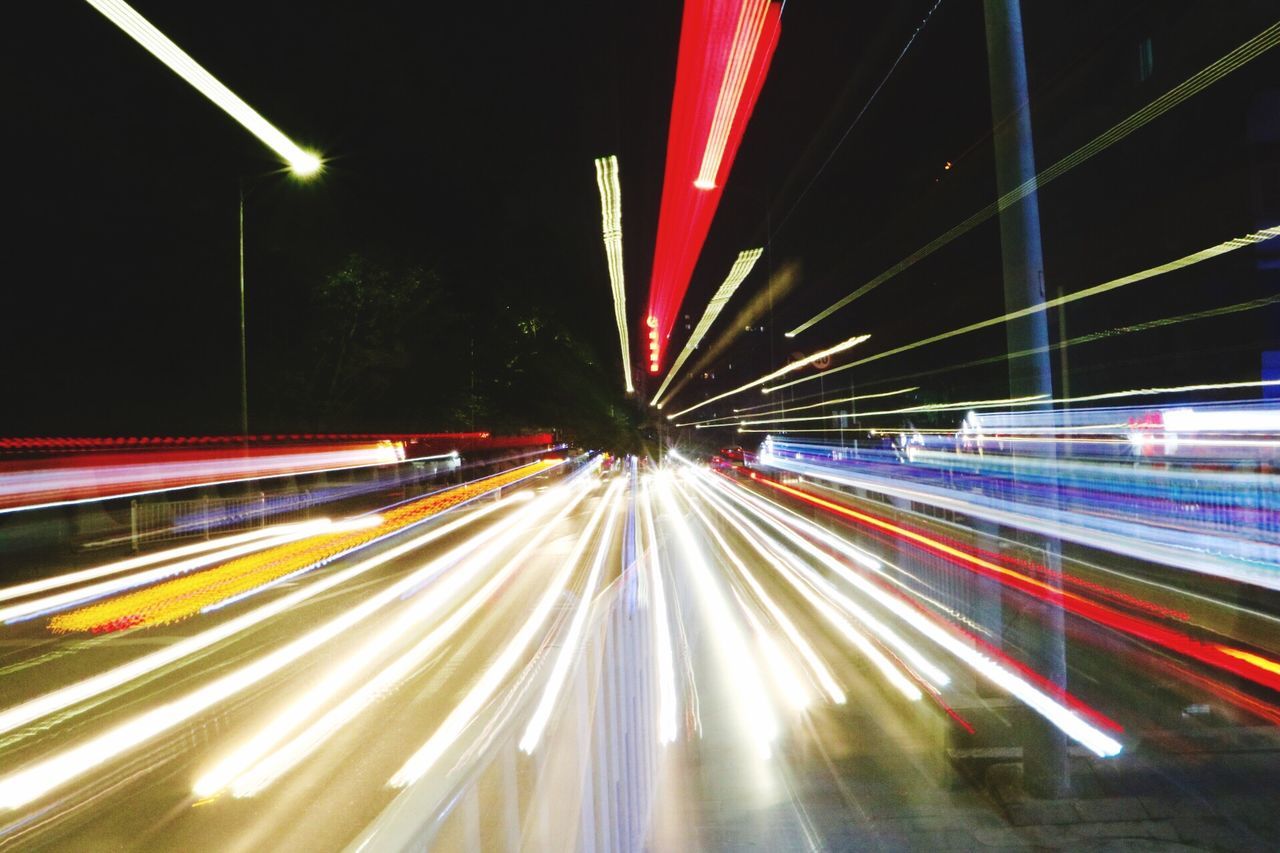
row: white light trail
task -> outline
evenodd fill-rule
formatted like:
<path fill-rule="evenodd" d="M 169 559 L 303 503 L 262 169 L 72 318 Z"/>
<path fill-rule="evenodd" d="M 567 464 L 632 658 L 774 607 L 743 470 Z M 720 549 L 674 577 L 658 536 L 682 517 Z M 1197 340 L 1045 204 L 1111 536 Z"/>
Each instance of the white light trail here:
<path fill-rule="evenodd" d="M 661 397 L 687 359 L 697 347 L 735 291 L 750 272 L 762 254 L 762 248 L 741 251 L 727 277 L 710 300 L 703 314 L 681 352 L 670 368 L 665 378 L 649 403 L 661 408 L 664 401 L 660 402 Z"/>
<path fill-rule="evenodd" d="M 594 556 L 589 574 L 570 625 L 561 642 L 560 652 L 556 659 L 539 703 L 519 742 L 519 748 L 527 754 L 531 754 L 537 746 L 544 732 L 573 662 L 579 651 L 586 622 L 592 606 L 605 562 L 612 545 L 613 519 Z M 592 522 L 584 536 L 589 538 L 598 522 L 598 515 Z M 617 497 L 610 503 L 610 512 L 616 512 Z"/>
<path fill-rule="evenodd" d="M 909 679 L 894 662 L 830 604 L 828 598 L 844 605 L 853 604 L 849 599 L 797 560 L 770 537 L 740 514 L 723 504 L 714 496 L 695 485 L 713 507 L 732 522 L 762 558 L 802 596 L 820 614 L 852 644 L 878 669 L 888 682 L 910 701 L 918 701 L 924 697 L 918 686 Z M 910 648 L 905 642 L 898 638 L 898 648 Z M 932 672 L 937 673 L 941 671 L 926 662 Z M 911 648 L 913 658 L 924 659 Z M 875 623 L 876 627 L 888 632 L 882 624 Z"/>
<path fill-rule="evenodd" d="M 576 508 L 589 491 L 580 488 L 550 521 L 543 522 L 531 514 L 509 527 L 446 576 L 440 584 L 333 670 L 317 685 L 290 704 L 250 740 L 198 780 L 192 790 L 199 797 L 211 797 L 229 786 L 235 798 L 254 796 L 317 749 L 338 730 L 415 671 L 488 602 L 523 567 L 528 556 L 541 546 L 560 521 Z M 536 521 L 538 530 L 486 583 L 460 606 L 451 608 L 447 618 L 414 646 L 281 746 L 291 732 L 331 699 L 393 643 L 410 634 L 424 621 L 447 607 L 466 586 L 520 537 L 526 536 Z"/>
<path fill-rule="evenodd" d="M 642 513 L 647 531 L 647 562 L 652 582 L 654 611 L 653 624 L 657 659 L 658 701 L 658 724 L 659 742 L 665 744 L 675 741 L 677 730 L 676 684 L 671 626 L 657 540 L 649 483 L 651 476 L 642 478 Z"/>
<path fill-rule="evenodd" d="M 717 649 L 723 671 L 729 675 L 738 695 L 733 705 L 739 712 L 745 732 L 755 743 L 759 757 L 766 760 L 770 757 L 774 740 L 778 731 L 778 723 L 761 675 L 754 659 L 744 651 L 748 646 L 745 638 L 698 547 L 691 530 L 676 502 L 669 472 L 662 472 L 658 478 L 659 496 L 668 522 L 674 530 L 683 556 L 683 567 L 692 579 L 705 614 L 710 621 L 709 638 Z"/>
<path fill-rule="evenodd" d="M 196 62 L 184 51 L 126 3 L 121 0 L 87 0 L 87 2 L 167 66 L 209 99 L 285 160 L 293 172 L 300 176 L 309 176 L 319 171 L 322 165 L 320 158 L 298 146 Z"/>
<path fill-rule="evenodd" d="M 833 703 L 843 705 L 846 701 L 845 691 L 836 681 L 829 670 L 790 619 L 767 593 L 751 571 L 715 528 L 710 519 L 690 500 L 690 506 L 721 549 L 748 584 L 756 598 L 764 605 L 771 617 L 791 642 L 807 665 L 816 680 Z"/>
<path fill-rule="evenodd" d="M 516 666 L 520 657 L 533 641 L 563 593 L 589 542 L 589 537 L 582 535 L 569 558 L 565 560 L 524 623 L 463 699 L 452 711 L 436 731 L 404 764 L 387 782 L 391 787 L 405 787 L 415 782 L 427 773 L 473 721 L 475 716 Z M 617 512 L 608 512 L 608 522 L 602 535 L 605 540 L 611 540 L 616 526 Z M 615 482 L 602 502 L 611 505 L 622 484 L 621 480 Z"/>
<path fill-rule="evenodd" d="M 623 258 L 621 194 L 617 156 L 611 155 L 594 161 L 602 211 L 603 237 L 611 285 L 615 317 L 620 343 L 625 385 L 628 394 L 634 391 L 631 369 Z"/>

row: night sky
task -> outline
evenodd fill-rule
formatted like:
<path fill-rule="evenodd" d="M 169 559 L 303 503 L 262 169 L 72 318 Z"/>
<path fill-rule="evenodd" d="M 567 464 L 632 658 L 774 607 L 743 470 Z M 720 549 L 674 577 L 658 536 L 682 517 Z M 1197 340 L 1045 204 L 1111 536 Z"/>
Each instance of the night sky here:
<path fill-rule="evenodd" d="M 7 206 L 0 427 L 4 434 L 157 434 L 229 432 L 238 424 L 237 180 L 245 180 L 251 396 L 266 428 L 456 426 L 457 417 L 432 408 L 432 394 L 502 373 L 504 363 L 468 352 L 462 333 L 414 341 L 408 363 L 361 420 L 330 423 L 288 393 L 310 360 L 316 285 L 353 254 L 431 271 L 470 330 L 471 349 L 504 314 L 534 305 L 575 340 L 571 351 L 603 379 L 583 415 L 625 408 L 591 159 L 617 153 L 622 175 L 624 244 L 633 339 L 647 291 L 679 31 L 680 4 L 135 3 L 135 8 L 286 134 L 327 157 L 323 178 L 304 185 L 285 175 L 269 150 L 85 3 L 59 0 L 20 6 L 5 27 Z M 707 380 L 696 379 L 681 394 L 689 402 L 777 367 L 791 348 L 813 351 L 857 332 L 871 332 L 878 349 L 1002 312 L 998 230 L 990 223 L 792 343 L 781 334 L 994 199 L 992 127 L 981 3 L 945 0 L 835 156 L 830 155 L 934 2 L 859 3 L 791 0 L 785 8 L 778 51 L 682 310 L 695 321 L 739 250 L 770 241 L 768 254 L 723 316 L 725 322 L 784 264 L 800 270 L 797 287 L 760 332 L 741 335 Z M 1280 57 L 1266 55 L 1042 194 L 1047 287 L 1071 290 L 1171 259 L 1274 222 L 1276 144 L 1266 125 L 1280 79 Z M 1277 16 L 1271 2 L 1118 2 L 1026 3 L 1028 57 L 1038 159 L 1042 168 L 1261 30 Z M 1072 384 L 1101 390 L 1178 371 L 1193 381 L 1256 372 L 1257 352 L 1274 346 L 1274 314 L 1255 314 L 1079 354 Z M 1255 297 L 1273 286 L 1252 254 L 1066 317 L 1081 332 Z M 856 374 L 858 383 L 892 382 L 902 374 L 1000 352 L 999 332 Z M 991 392 L 1001 370 L 958 372 L 918 381 L 932 397 Z M 503 411 L 499 426 L 540 426 L 547 414 Z M 1154 45 L 1154 67 L 1138 68 L 1143 39 Z M 669 352 L 684 345 L 680 321 Z"/>

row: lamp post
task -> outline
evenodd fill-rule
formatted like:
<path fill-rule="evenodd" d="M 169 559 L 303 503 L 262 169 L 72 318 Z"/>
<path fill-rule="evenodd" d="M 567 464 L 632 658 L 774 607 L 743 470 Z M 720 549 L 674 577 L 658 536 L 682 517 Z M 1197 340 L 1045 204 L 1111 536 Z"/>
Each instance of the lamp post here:
<path fill-rule="evenodd" d="M 238 258 L 239 304 L 240 382 L 240 431 L 242 438 L 248 439 L 249 431 L 249 418 L 247 376 L 247 339 L 246 316 L 245 255 L 245 230 L 244 226 L 245 200 L 244 177 L 237 179 L 238 197 Z M 310 159 L 290 162 L 289 172 L 298 179 L 305 180 L 313 177 L 321 171 L 322 162 L 318 156 Z"/>

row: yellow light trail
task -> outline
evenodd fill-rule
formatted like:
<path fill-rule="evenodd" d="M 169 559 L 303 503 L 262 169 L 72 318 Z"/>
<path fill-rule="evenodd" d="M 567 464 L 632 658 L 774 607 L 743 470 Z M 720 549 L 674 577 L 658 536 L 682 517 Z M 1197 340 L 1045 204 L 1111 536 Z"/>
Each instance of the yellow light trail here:
<path fill-rule="evenodd" d="M 864 342 L 870 338 L 870 334 L 862 334 L 851 337 L 832 346 L 809 355 L 739 387 L 715 396 L 668 416 L 669 420 L 714 402 L 760 385 L 800 369 L 813 362 L 844 351 Z M 772 389 L 765 388 L 765 393 Z"/>
<path fill-rule="evenodd" d="M 1052 403 L 1047 394 L 1039 394 L 1009 398 L 963 401 L 952 403 L 926 404 L 896 409 L 861 412 L 858 416 L 863 418 L 867 417 L 932 412 L 940 412 L 1024 405 L 1045 404 Z M 835 414 L 825 414 L 813 416 L 772 418 L 740 421 L 742 427 L 778 423 L 792 423 L 830 420 L 842 416 Z"/>
<path fill-rule="evenodd" d="M 764 389 L 766 393 L 792 386 L 955 337 L 1058 307 L 1212 259 L 1280 236 L 1280 226 L 1275 226 L 1231 239 L 1175 260 L 1046 301 L 1012 312 L 935 335 L 805 377 Z"/>
<path fill-rule="evenodd" d="M 601 202 L 603 237 L 611 285 L 616 324 L 620 343 L 625 385 L 628 394 L 634 391 L 630 358 L 623 258 L 621 193 L 617 156 L 611 155 L 594 161 L 598 188 Z"/>
<path fill-rule="evenodd" d="M 761 248 L 741 251 L 728 275 L 709 302 L 703 314 L 681 352 L 670 368 L 667 374 L 650 403 L 660 408 L 664 403 L 660 399 L 687 359 L 698 346 L 733 294 L 751 271 L 763 252 Z"/>
<path fill-rule="evenodd" d="M 391 787 L 405 787 L 415 782 L 431 770 L 443 755 L 473 721 L 475 716 L 516 666 L 519 659 L 536 637 L 565 588 L 589 543 L 588 536 L 582 535 L 569 559 L 565 560 L 522 626 L 481 676 L 473 687 L 434 733 L 402 766 L 387 782 Z M 616 498 L 623 481 L 617 480 L 602 501 L 610 507 L 600 549 L 609 547 L 617 522 Z"/>
<path fill-rule="evenodd" d="M 891 391 L 857 395 L 846 397 L 834 398 L 817 403 L 799 406 L 789 406 L 762 412 L 755 412 L 748 417 L 758 417 L 775 414 L 785 414 L 851 402 L 895 396 L 919 390 L 918 385 Z M 760 406 L 733 410 L 735 415 L 712 418 L 704 421 L 687 422 L 676 426 L 709 426 L 741 423 L 744 416 L 736 413 L 762 408 L 775 404 L 771 402 Z M 845 416 L 854 416 L 861 417 L 864 413 L 845 413 Z"/>
<path fill-rule="evenodd" d="M 912 266 L 989 219 L 1147 124 L 1245 64 L 1280 43 L 1280 23 L 1276 23 L 1154 100 L 1147 105 L 1007 193 L 824 310 L 785 334 L 789 338 L 796 336 Z"/>
<path fill-rule="evenodd" d="M 141 15 L 122 0 L 85 0 L 157 58 L 283 158 L 295 174 L 305 177 L 315 174 L 321 169 L 322 161 L 317 155 L 298 146 L 213 76 Z"/>

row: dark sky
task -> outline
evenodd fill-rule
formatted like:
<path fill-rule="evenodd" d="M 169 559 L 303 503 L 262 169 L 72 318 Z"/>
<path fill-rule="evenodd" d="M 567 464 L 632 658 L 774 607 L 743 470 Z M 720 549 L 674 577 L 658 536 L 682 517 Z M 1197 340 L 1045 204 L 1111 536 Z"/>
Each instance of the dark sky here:
<path fill-rule="evenodd" d="M 621 164 L 628 294 L 633 318 L 646 299 L 680 18 L 679 3 L 477 4 L 234 2 L 211 4 L 136 2 L 138 10 L 286 134 L 329 158 L 322 180 L 302 185 L 283 175 L 270 151 L 85 3 L 55 0 L 13 10 L 5 30 L 7 209 L 0 433 L 213 432 L 234 429 L 237 394 L 236 185 L 245 177 L 251 368 L 289 350 L 308 288 L 352 251 L 440 269 L 462 303 L 497 281 L 535 295 L 611 366 L 618 359 L 591 159 L 616 152 Z M 769 269 L 794 260 L 803 270 L 800 287 L 777 311 L 774 335 L 802 320 L 992 199 L 991 126 L 981 3 L 944 0 L 898 70 L 810 190 L 801 196 L 933 1 L 876 4 L 789 0 L 774 66 L 745 139 L 683 310 L 696 319 L 738 251 L 773 236 L 769 257 L 743 288 L 743 300 L 761 286 Z M 1265 57 L 1045 199 L 1046 265 L 1073 289 L 1251 230 L 1261 214 L 1249 195 L 1259 166 L 1249 164 L 1248 115 L 1278 78 L 1276 57 Z M 1039 157 L 1050 162 L 1258 31 L 1276 15 L 1268 2 L 1045 2 L 1028 4 L 1028 51 Z M 861 330 L 897 343 L 1000 311 L 996 231 L 990 227 L 817 329 L 802 347 L 812 351 Z M 719 383 L 690 386 L 688 399 L 770 368 L 768 347 L 744 338 L 725 360 Z M 1138 44 L 1150 36 L 1156 45 L 1155 80 L 1137 80 Z M 457 353 L 441 352 L 438 368 L 458 369 Z M 1133 181 L 1117 201 L 1115 181 Z"/>

